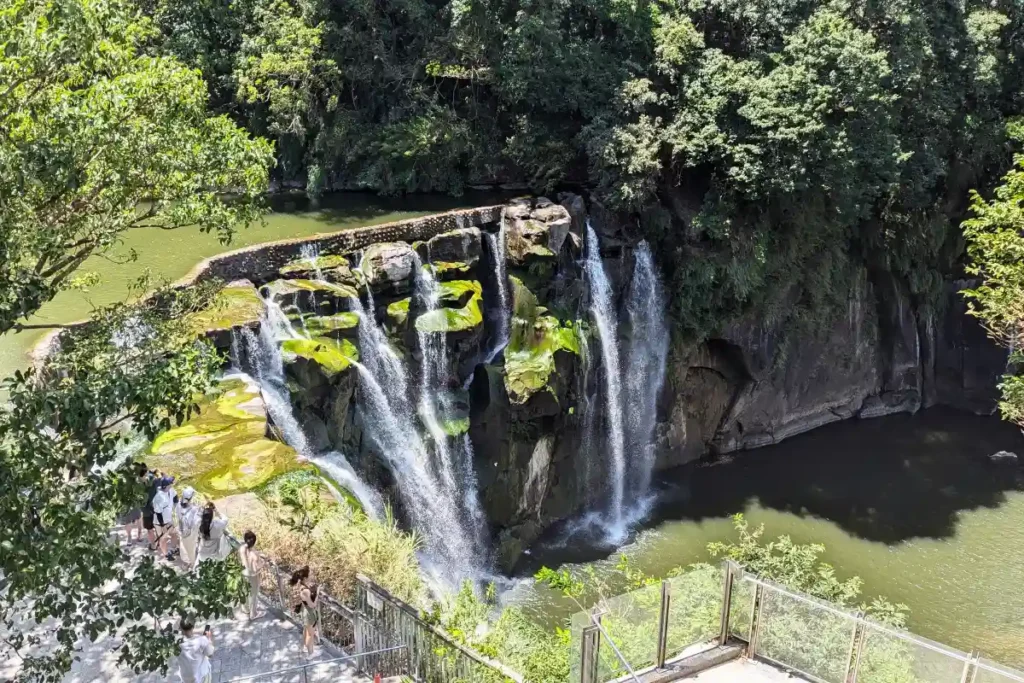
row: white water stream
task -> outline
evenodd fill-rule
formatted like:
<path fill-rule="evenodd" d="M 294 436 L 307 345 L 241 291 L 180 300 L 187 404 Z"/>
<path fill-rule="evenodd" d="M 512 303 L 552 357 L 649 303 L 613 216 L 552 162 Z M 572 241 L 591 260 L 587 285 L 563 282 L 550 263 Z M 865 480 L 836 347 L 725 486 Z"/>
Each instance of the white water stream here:
<path fill-rule="evenodd" d="M 586 244 L 586 274 L 590 289 L 591 305 L 590 311 L 600 339 L 604 384 L 606 443 L 608 454 L 609 502 L 607 508 L 606 524 L 611 538 L 624 537 L 628 530 L 625 521 L 625 494 L 626 472 L 625 438 L 620 356 L 619 349 L 617 313 L 611 287 L 601 259 L 598 238 L 588 220 Z"/>

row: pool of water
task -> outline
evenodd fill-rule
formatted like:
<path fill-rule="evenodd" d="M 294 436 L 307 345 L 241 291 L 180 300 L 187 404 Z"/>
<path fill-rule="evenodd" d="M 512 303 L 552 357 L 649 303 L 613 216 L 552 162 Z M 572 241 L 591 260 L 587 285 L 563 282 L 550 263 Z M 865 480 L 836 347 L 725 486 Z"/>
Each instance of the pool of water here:
<path fill-rule="evenodd" d="M 400 220 L 457 208 L 486 205 L 502 201 L 502 196 L 493 193 L 475 192 L 458 198 L 436 195 L 414 195 L 404 198 L 386 199 L 367 193 L 338 193 L 325 198 L 318 209 L 310 210 L 302 199 L 279 196 L 272 200 L 274 210 L 262 223 L 237 232 L 230 244 L 222 244 L 214 234 L 206 234 L 192 227 L 171 231 L 153 229 L 128 231 L 121 242 L 108 254 L 88 259 L 79 271 L 96 273 L 101 281 L 86 292 L 67 290 L 45 305 L 27 323 L 41 325 L 58 325 L 87 318 L 93 308 L 125 300 L 129 295 L 129 286 L 147 270 L 156 281 L 164 280 L 173 281 L 187 274 L 199 261 L 223 252 L 264 242 L 331 232 Z M 27 364 L 27 353 L 48 331 L 32 329 L 0 336 L 0 378 Z M 134 252 L 138 257 L 133 261 L 126 258 Z"/>
<path fill-rule="evenodd" d="M 716 464 L 678 469 L 661 478 L 661 499 L 649 524 L 621 549 L 602 547 L 584 534 L 555 530 L 531 555 L 521 573 L 526 577 L 540 565 L 592 564 L 599 574 L 610 574 L 620 552 L 630 556 L 640 568 L 659 576 L 676 566 L 708 559 L 705 548 L 709 541 L 734 538 L 730 515 L 742 511 L 752 522 L 765 525 L 768 539 L 787 533 L 798 543 L 819 542 L 828 548 L 823 558 L 835 566 L 840 577 L 862 576 L 865 596 L 882 595 L 911 607 L 911 630 L 967 651 L 975 648 L 998 661 L 1024 669 L 1024 464 L 996 465 L 987 456 L 1002 449 L 1024 455 L 1024 439 L 1019 430 L 995 417 L 979 417 L 936 408 L 909 415 L 834 424 L 770 447 L 738 454 Z M 505 598 L 522 605 L 541 622 L 554 624 L 578 609 L 548 590 L 523 579 Z"/>

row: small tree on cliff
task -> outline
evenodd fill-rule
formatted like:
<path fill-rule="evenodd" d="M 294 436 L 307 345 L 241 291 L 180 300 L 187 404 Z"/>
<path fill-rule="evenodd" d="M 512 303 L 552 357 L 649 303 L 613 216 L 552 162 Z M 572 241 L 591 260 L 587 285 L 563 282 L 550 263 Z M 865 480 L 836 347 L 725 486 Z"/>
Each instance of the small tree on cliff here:
<path fill-rule="evenodd" d="M 964 292 L 969 300 L 969 312 L 981 320 L 991 337 L 1010 351 L 1009 366 L 1018 370 L 1004 376 L 1000 387 L 1002 394 L 1000 409 L 1004 418 L 1024 427 L 1024 376 L 1019 372 L 1024 366 L 1024 154 L 1014 154 L 1013 167 L 1003 178 L 1003 184 L 996 189 L 991 200 L 986 200 L 978 192 L 972 192 L 972 218 L 964 222 L 964 230 L 972 263 L 968 268 L 968 272 L 981 278 L 982 282 L 978 287 Z M 1011 138 L 1024 143 L 1024 120 L 1017 120 L 1008 126 Z"/>
<path fill-rule="evenodd" d="M 226 118 L 207 115 L 205 86 L 199 74 L 171 59 L 146 53 L 154 31 L 129 0 L 0 0 L 0 314 L 0 335 L 14 333 L 44 303 L 73 284 L 76 270 L 90 255 L 105 252 L 129 229 L 197 226 L 228 238 L 235 226 L 257 219 L 271 161 L 270 145 L 251 139 Z M 195 397 L 207 388 L 217 361 L 211 349 L 194 341 L 181 318 L 200 303 L 202 292 L 168 293 L 148 303 L 99 310 L 87 326 L 63 337 L 59 348 L 39 371 L 19 372 L 4 383 L 9 400 L 0 413 L 0 658 L 20 660 L 19 681 L 59 681 L 70 667 L 77 641 L 113 633 L 122 639 L 121 661 L 139 671 L 163 668 L 176 643 L 173 629 L 155 630 L 146 615 L 169 615 L 188 610 L 206 616 L 225 613 L 241 589 L 237 569 L 228 562 L 204 572 L 201 578 L 183 577 L 148 560 L 133 562 L 106 538 L 116 514 L 139 503 L 143 488 L 132 475 L 120 427 L 129 424 L 148 436 L 193 414 Z M 17 624 L 26 618 L 39 624 L 29 635 Z"/>

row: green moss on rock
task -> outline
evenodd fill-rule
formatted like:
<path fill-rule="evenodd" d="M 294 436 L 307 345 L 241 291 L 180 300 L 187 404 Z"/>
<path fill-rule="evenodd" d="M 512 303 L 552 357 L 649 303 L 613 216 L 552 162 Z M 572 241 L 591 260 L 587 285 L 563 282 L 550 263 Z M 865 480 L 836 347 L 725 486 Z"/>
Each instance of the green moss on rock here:
<path fill-rule="evenodd" d="M 471 267 L 468 263 L 453 261 L 454 262 L 436 261 L 424 265 L 423 268 L 428 270 L 439 280 L 444 280 L 453 277 L 468 275 L 471 271 Z"/>
<path fill-rule="evenodd" d="M 264 311 L 264 303 L 254 286 L 246 282 L 226 286 L 217 293 L 209 307 L 190 316 L 189 323 L 197 335 L 213 331 L 222 331 L 241 326 L 257 324 Z"/>
<path fill-rule="evenodd" d="M 285 444 L 266 438 L 267 418 L 258 387 L 238 378 L 219 382 L 217 389 L 200 402 L 200 413 L 180 426 L 162 433 L 154 440 L 145 459 L 148 464 L 176 476 L 181 484 L 191 485 L 208 497 L 217 498 L 255 490 L 275 477 L 299 466 L 295 451 Z"/>
<path fill-rule="evenodd" d="M 359 355 L 358 348 L 347 339 L 335 339 L 323 337 L 309 339 L 290 339 L 283 342 L 281 348 L 286 361 L 291 362 L 300 357 L 318 364 L 327 376 L 333 376 L 348 369 L 353 361 L 358 361 Z"/>
<path fill-rule="evenodd" d="M 342 337 L 355 332 L 359 323 L 359 316 L 353 312 L 342 312 L 334 315 L 324 316 L 305 316 L 299 323 L 310 337 Z"/>
<path fill-rule="evenodd" d="M 440 308 L 422 314 L 416 319 L 415 326 L 419 332 L 433 333 L 442 332 L 446 333 L 468 331 L 476 328 L 483 324 L 482 309 L 482 288 L 480 282 L 473 280 L 457 280 L 439 283 Z"/>
<path fill-rule="evenodd" d="M 536 297 L 518 278 L 512 277 L 513 291 L 513 316 L 510 340 L 505 352 L 505 384 L 511 401 L 516 404 L 523 404 L 538 391 L 550 389 L 551 374 L 555 372 L 555 355 L 560 352 L 580 354 L 580 328 L 578 323 L 569 320 L 563 324 L 556 317 L 549 315 L 544 307 L 538 306 Z"/>
<path fill-rule="evenodd" d="M 299 259 L 288 263 L 278 271 L 285 276 L 303 273 L 318 269 L 323 270 L 349 266 L 348 260 L 345 256 L 337 255 L 325 255 L 310 259 Z"/>
<path fill-rule="evenodd" d="M 412 300 L 409 297 L 393 302 L 387 306 L 386 311 L 389 323 L 395 327 L 400 327 L 404 326 L 408 318 L 410 302 Z"/>

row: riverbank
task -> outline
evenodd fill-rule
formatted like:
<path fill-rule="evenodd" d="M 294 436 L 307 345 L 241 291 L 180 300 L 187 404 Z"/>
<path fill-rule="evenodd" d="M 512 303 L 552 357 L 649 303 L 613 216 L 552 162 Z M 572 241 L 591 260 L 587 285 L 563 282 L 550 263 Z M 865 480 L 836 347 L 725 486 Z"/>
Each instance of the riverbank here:
<path fill-rule="evenodd" d="M 1024 438 L 1017 429 L 995 417 L 980 417 L 938 407 L 911 415 L 841 422 L 793 438 L 781 444 L 733 455 L 720 461 L 667 472 L 659 481 L 661 499 L 646 527 L 621 549 L 602 547 L 583 533 L 566 536 L 566 527 L 552 532 L 519 567 L 518 575 L 525 578 L 541 565 L 592 564 L 601 575 L 610 575 L 620 553 L 630 556 L 639 570 L 661 576 L 673 567 L 707 559 L 706 543 L 733 537 L 729 515 L 742 511 L 753 524 L 765 524 L 768 539 L 787 533 L 798 543 L 824 543 L 825 557 L 842 577 L 857 575 L 865 579 L 864 596 L 882 595 L 911 607 L 910 630 L 967 651 L 977 648 L 1000 662 L 1024 667 L 1024 594 L 1017 589 L 1024 581 L 1024 478 L 1017 463 L 994 463 L 988 456 L 1002 449 L 1024 455 Z M 544 588 L 523 580 L 505 597 L 541 622 L 552 626 L 578 608 Z"/>

